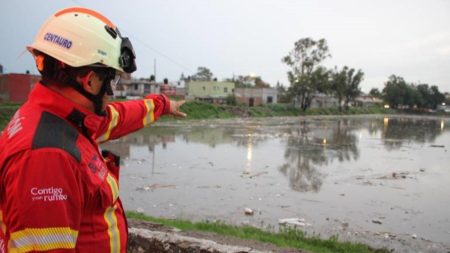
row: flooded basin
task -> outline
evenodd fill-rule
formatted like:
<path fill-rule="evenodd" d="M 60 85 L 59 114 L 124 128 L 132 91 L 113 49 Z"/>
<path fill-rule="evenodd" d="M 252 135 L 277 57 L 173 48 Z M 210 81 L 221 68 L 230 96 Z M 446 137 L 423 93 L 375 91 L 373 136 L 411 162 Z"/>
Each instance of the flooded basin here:
<path fill-rule="evenodd" d="M 324 237 L 338 235 L 339 239 L 362 242 L 377 247 L 385 247 L 401 252 L 450 252 L 450 158 L 448 150 L 450 146 L 450 119 L 390 116 L 361 116 L 357 117 L 306 117 L 159 122 L 155 125 L 118 140 L 104 144 L 102 148 L 111 150 L 121 156 L 121 195 L 125 208 L 158 217 L 197 220 L 218 220 L 237 225 L 246 224 L 274 230 L 283 222 L 295 225 L 309 234 L 318 234 Z"/>

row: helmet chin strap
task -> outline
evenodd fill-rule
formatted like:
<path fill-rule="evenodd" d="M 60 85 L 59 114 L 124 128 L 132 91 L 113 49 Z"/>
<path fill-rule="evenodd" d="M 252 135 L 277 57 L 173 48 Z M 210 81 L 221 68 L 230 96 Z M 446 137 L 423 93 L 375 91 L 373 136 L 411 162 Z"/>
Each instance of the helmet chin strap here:
<path fill-rule="evenodd" d="M 103 107 L 104 102 L 103 101 L 104 96 L 107 92 L 108 94 L 111 93 L 107 91 L 111 90 L 111 88 L 108 80 L 105 79 L 102 84 L 101 88 L 98 94 L 96 95 L 90 93 L 85 90 L 80 83 L 74 80 L 70 82 L 69 83 L 70 86 L 76 90 L 81 94 L 92 102 L 94 106 L 94 111 L 97 115 L 102 116 L 106 116 L 106 113 Z"/>
<path fill-rule="evenodd" d="M 77 81 L 71 77 L 63 70 L 59 70 L 55 76 L 55 80 L 60 81 L 69 85 L 78 92 L 93 103 L 94 107 L 94 113 L 100 116 L 104 116 L 107 114 L 103 108 L 103 98 L 105 94 L 112 95 L 112 90 L 110 85 L 110 81 L 107 77 L 103 81 L 101 89 L 97 95 L 92 94 L 88 92 L 83 88 L 82 84 Z"/>

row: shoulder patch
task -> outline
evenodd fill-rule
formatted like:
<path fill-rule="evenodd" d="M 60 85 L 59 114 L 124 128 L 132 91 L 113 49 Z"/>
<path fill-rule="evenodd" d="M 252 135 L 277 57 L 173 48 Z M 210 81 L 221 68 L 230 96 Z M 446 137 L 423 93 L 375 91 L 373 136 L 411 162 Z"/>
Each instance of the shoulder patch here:
<path fill-rule="evenodd" d="M 41 148 L 52 147 L 59 148 L 67 152 L 75 158 L 79 163 L 81 160 L 81 154 L 79 150 L 76 146 L 76 141 L 79 134 L 77 130 L 71 125 L 64 120 L 48 112 L 44 111 L 41 116 L 40 120 L 33 138 L 32 149 L 37 149 Z"/>

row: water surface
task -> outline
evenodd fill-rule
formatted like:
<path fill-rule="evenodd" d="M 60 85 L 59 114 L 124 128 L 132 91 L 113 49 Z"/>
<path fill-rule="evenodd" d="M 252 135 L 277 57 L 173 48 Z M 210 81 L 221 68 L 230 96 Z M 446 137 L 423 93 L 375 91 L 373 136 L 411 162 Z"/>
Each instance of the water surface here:
<path fill-rule="evenodd" d="M 235 224 L 247 224 L 267 228 L 276 228 L 280 219 L 289 218 L 301 218 L 301 228 L 310 233 L 319 233 L 323 236 L 338 234 L 340 238 L 365 242 L 375 246 L 393 247 L 400 251 L 416 250 L 435 252 L 450 248 L 450 159 L 448 151 L 450 144 L 450 120 L 445 118 L 389 117 L 368 116 L 364 117 L 312 117 L 216 120 L 163 122 L 102 146 L 122 156 L 121 183 L 121 196 L 126 209 L 141 211 L 152 216 L 198 220 L 220 220 Z M 244 215 L 245 207 L 254 210 L 253 216 Z"/>

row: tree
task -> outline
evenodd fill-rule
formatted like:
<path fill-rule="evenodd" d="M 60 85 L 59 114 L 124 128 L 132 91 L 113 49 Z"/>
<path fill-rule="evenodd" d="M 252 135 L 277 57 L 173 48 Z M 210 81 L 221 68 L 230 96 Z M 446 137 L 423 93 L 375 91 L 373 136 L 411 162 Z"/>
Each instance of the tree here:
<path fill-rule="evenodd" d="M 429 87 L 428 84 L 420 84 L 418 85 L 417 86 L 417 90 L 420 95 L 421 98 L 420 103 L 417 104 L 419 108 L 423 108 L 436 109 L 438 105 L 444 102 L 445 102 L 445 95 L 440 92 L 437 86 L 433 86 Z"/>
<path fill-rule="evenodd" d="M 331 88 L 333 92 L 334 95 L 338 101 L 339 110 L 343 109 L 342 108 L 342 101 L 344 100 L 345 92 L 346 79 L 347 71 L 347 67 L 343 67 L 345 68 L 339 72 L 336 67 L 334 71 L 331 75 Z"/>
<path fill-rule="evenodd" d="M 430 90 L 431 90 L 430 100 L 429 105 L 430 103 L 430 108 L 435 109 L 438 107 L 436 106 L 444 102 L 446 98 L 445 99 L 445 95 L 440 92 L 437 86 L 431 86 Z"/>
<path fill-rule="evenodd" d="M 351 101 L 354 101 L 357 96 L 361 93 L 359 85 L 363 79 L 364 73 L 359 69 L 355 74 L 355 69 L 344 66 L 342 70 L 338 71 L 336 67 L 334 72 L 331 76 L 331 88 L 332 92 L 338 100 L 339 111 L 342 109 L 342 101 L 344 103 L 347 108 Z"/>
<path fill-rule="evenodd" d="M 328 80 L 328 72 L 322 67 L 320 65 L 325 59 L 331 56 L 325 39 L 321 39 L 317 41 L 310 38 L 303 38 L 294 43 L 294 49 L 289 52 L 288 55 L 282 58 L 282 62 L 286 64 L 291 68 L 288 72 L 288 79 L 291 85 L 289 89 L 290 92 L 299 99 L 301 109 L 304 111 L 308 108 L 315 93 L 326 86 L 323 82 Z"/>
<path fill-rule="evenodd" d="M 417 87 L 412 84 L 407 84 L 404 96 L 404 105 L 408 105 L 411 109 L 412 108 L 416 106 L 421 103 L 422 103 L 423 99 L 422 96 L 418 90 Z"/>
<path fill-rule="evenodd" d="M 198 81 L 211 81 L 213 76 L 213 74 L 208 68 L 204 67 L 198 67 L 197 69 L 197 73 L 195 73 L 192 77 L 193 80 Z"/>
<path fill-rule="evenodd" d="M 378 88 L 373 88 L 369 91 L 369 95 L 376 98 L 382 98 L 382 95 Z"/>
<path fill-rule="evenodd" d="M 281 103 L 288 103 L 291 99 L 290 95 L 287 91 L 287 90 L 282 83 L 278 82 L 277 81 L 276 87 L 278 95 L 278 102 Z"/>
<path fill-rule="evenodd" d="M 428 84 L 419 84 L 418 86 L 417 84 L 417 89 L 420 94 L 422 99 L 419 101 L 418 106 L 420 108 L 427 108 L 428 106 L 428 101 L 430 100 L 429 95 L 430 97 L 430 90 Z"/>
<path fill-rule="evenodd" d="M 255 80 L 255 88 L 270 88 L 270 85 L 262 80 L 260 77 L 256 77 Z"/>
<path fill-rule="evenodd" d="M 447 92 L 445 92 L 444 95 L 445 99 L 445 103 L 448 105 L 450 105 L 450 94 Z"/>
<path fill-rule="evenodd" d="M 440 104 L 445 101 L 445 95 L 440 92 L 437 86 L 433 86 L 429 87 L 428 84 L 421 84 L 415 85 L 406 83 L 403 78 L 394 75 L 390 76 L 383 90 L 383 96 L 386 102 L 390 103 L 395 109 L 399 105 L 407 105 L 410 107 L 416 106 L 423 109 L 435 109 Z"/>
<path fill-rule="evenodd" d="M 393 108 L 397 108 L 400 105 L 404 105 L 405 103 L 405 97 L 407 86 L 407 84 L 403 78 L 398 76 L 392 75 L 391 75 L 388 80 L 385 84 L 385 86 L 383 89 L 383 97 L 386 102 L 390 104 Z"/>
<path fill-rule="evenodd" d="M 361 93 L 361 91 L 359 85 L 362 81 L 364 76 L 364 74 L 361 69 L 356 72 L 356 74 L 354 69 L 350 69 L 347 74 L 346 82 L 345 97 L 345 104 L 348 108 L 348 105 L 358 97 Z"/>

